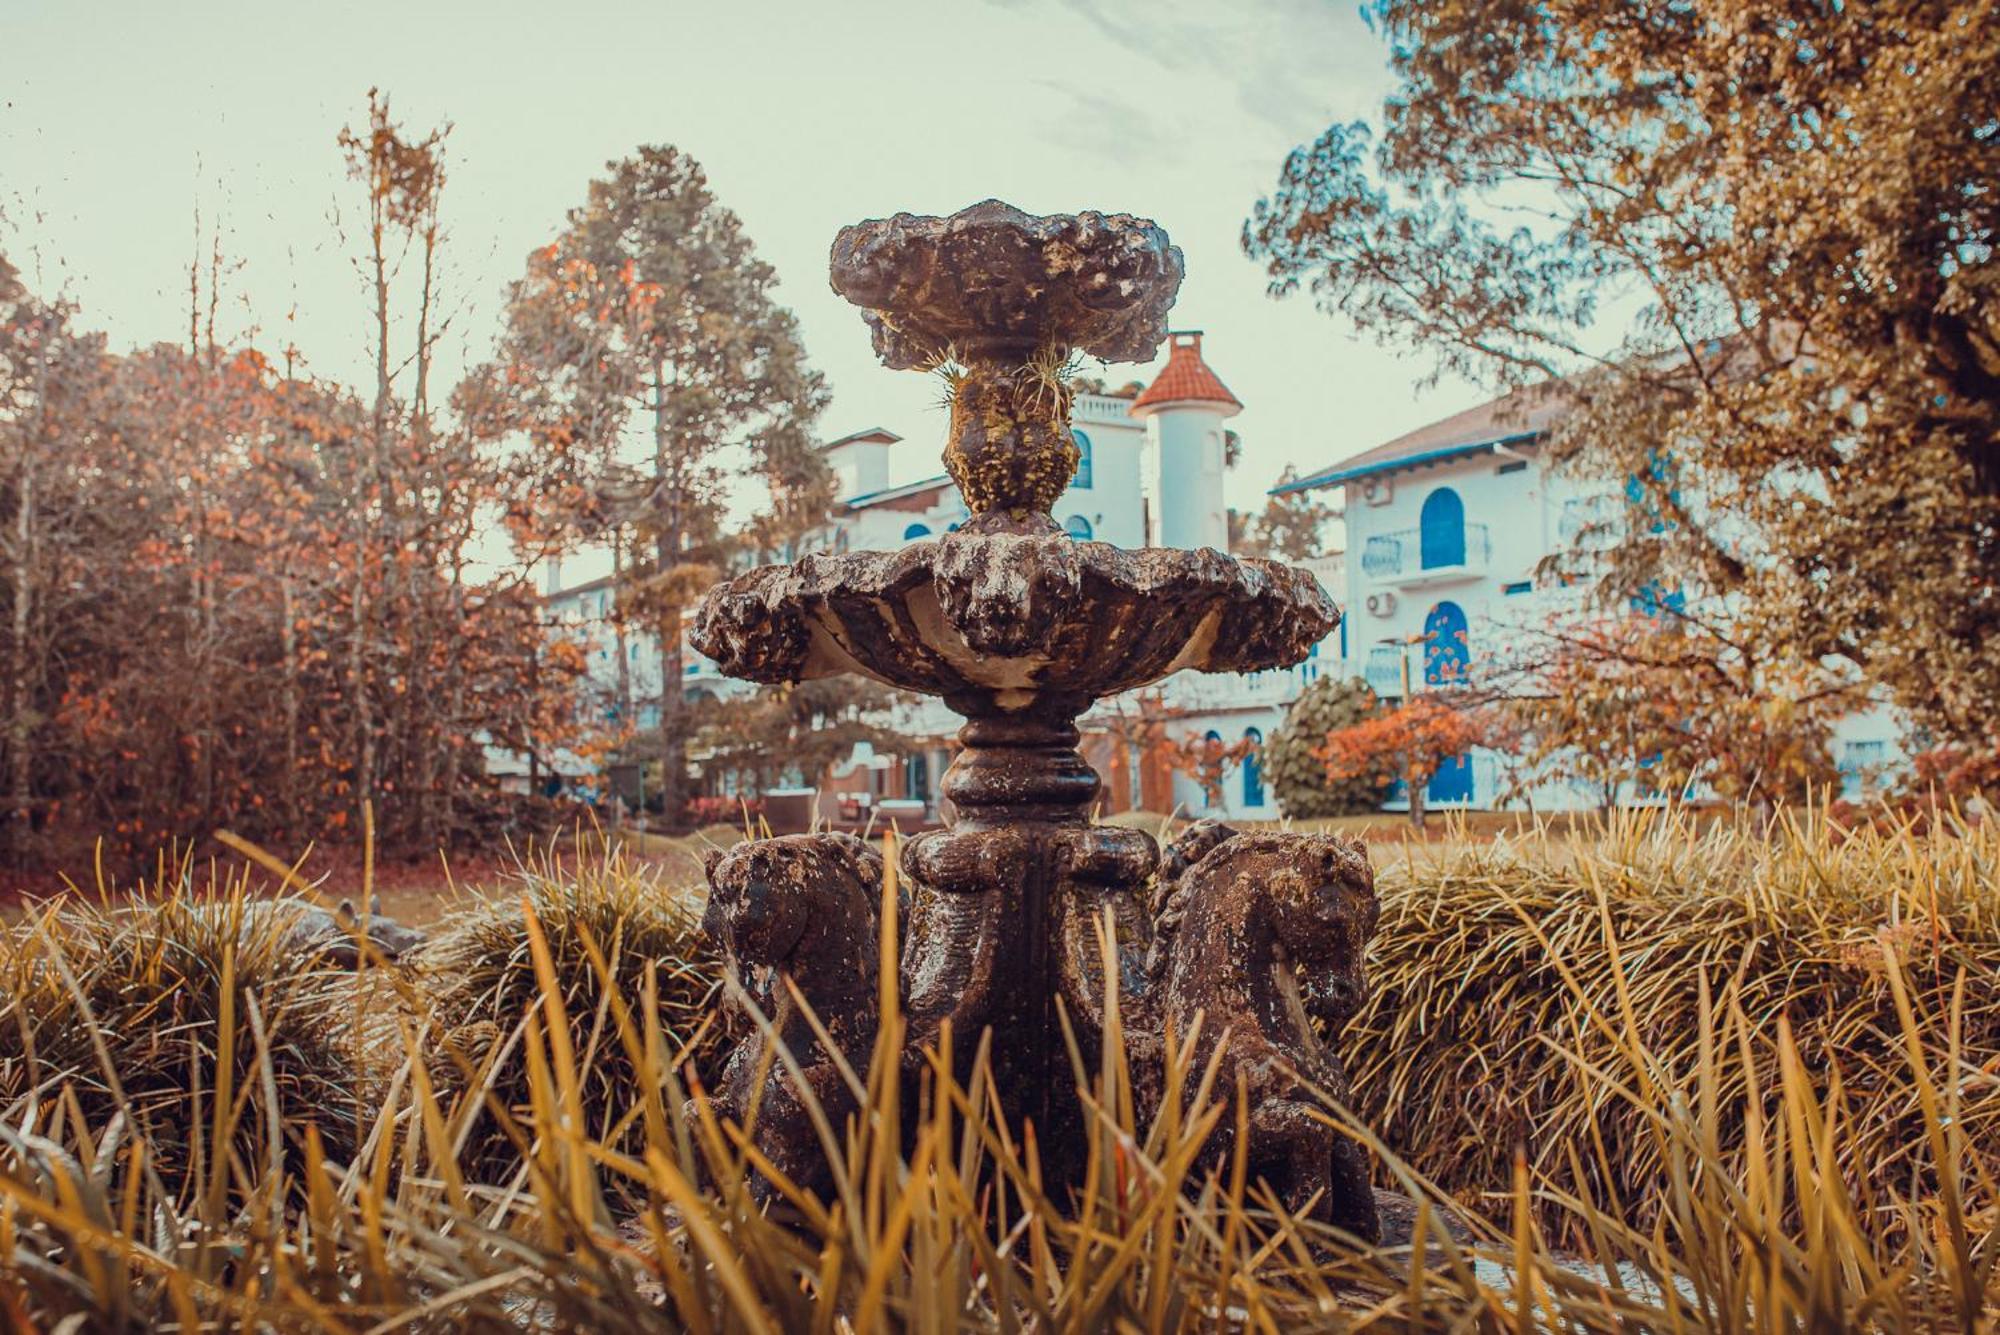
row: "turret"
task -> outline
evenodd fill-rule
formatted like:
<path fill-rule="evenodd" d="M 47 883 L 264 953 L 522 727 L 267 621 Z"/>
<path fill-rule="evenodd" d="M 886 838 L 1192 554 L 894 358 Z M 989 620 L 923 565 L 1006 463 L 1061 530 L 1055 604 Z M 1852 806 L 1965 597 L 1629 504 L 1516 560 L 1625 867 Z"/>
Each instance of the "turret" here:
<path fill-rule="evenodd" d="M 1156 489 L 1149 542 L 1162 547 L 1228 549 L 1228 528 L 1223 486 L 1225 460 L 1224 421 L 1241 411 L 1242 405 L 1202 359 L 1202 331 L 1169 332 L 1170 355 L 1165 368 L 1132 404 L 1131 414 L 1145 422 L 1155 465 Z"/>

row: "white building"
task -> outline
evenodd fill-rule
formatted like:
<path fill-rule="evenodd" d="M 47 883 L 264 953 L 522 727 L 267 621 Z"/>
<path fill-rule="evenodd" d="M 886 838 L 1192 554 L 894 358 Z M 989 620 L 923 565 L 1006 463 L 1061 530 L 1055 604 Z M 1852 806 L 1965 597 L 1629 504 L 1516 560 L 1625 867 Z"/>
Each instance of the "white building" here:
<path fill-rule="evenodd" d="M 1134 394 L 1078 393 L 1072 407 L 1072 428 L 1081 456 L 1076 474 L 1051 511 L 1072 536 L 1130 548 L 1155 546 L 1228 548 L 1228 520 L 1223 483 L 1230 438 L 1225 423 L 1243 407 L 1203 359 L 1201 331 L 1171 332 L 1168 361 L 1154 381 Z M 815 547 L 838 550 L 886 550 L 954 530 L 970 516 L 958 489 L 946 473 L 898 483 L 889 477 L 890 448 L 902 438 L 880 426 L 839 438 L 824 447 L 843 496 Z M 1174 734 L 1213 733 L 1220 741 L 1261 740 L 1323 664 L 1339 661 L 1337 634 L 1301 668 L 1230 677 L 1184 674 L 1162 687 L 1167 705 L 1180 716 L 1168 726 Z M 1114 756 L 1107 772 L 1107 805 L 1114 810 L 1149 802 L 1248 818 L 1275 818 L 1276 808 L 1254 760 L 1230 773 L 1223 805 L 1212 808 L 1191 778 L 1152 776 Z M 949 752 L 941 744 L 906 760 L 897 791 L 932 801 Z M 903 721 L 904 731 L 941 740 L 956 730 L 958 720 L 938 702 L 930 702 Z M 1320 563 L 1321 578 L 1338 597 L 1338 559 Z"/>
<path fill-rule="evenodd" d="M 1487 655 L 1501 653 L 1524 628 L 1578 611 L 1576 592 L 1537 583 L 1536 570 L 1545 557 L 1571 549 L 1580 532 L 1622 515 L 1625 501 L 1615 490 L 1584 484 L 1548 470 L 1542 444 L 1558 412 L 1552 397 L 1512 395 L 1431 424 L 1276 489 L 1291 492 L 1341 487 L 1349 559 L 1344 593 L 1349 671 L 1363 677 L 1379 696 L 1393 698 L 1451 680 Z M 1869 785 L 1902 761 L 1901 730 L 1890 710 L 1878 709 L 1850 717 L 1836 730 L 1835 747 L 1847 797 L 1863 797 Z M 1430 805 L 1492 808 L 1509 787 L 1500 756 L 1477 749 L 1461 762 L 1441 768 L 1426 792 Z M 1538 810 L 1596 805 L 1601 795 L 1578 786 L 1549 784 L 1531 794 Z"/>
<path fill-rule="evenodd" d="M 1268 737 L 1305 686 L 1325 673 L 1359 677 L 1389 699 L 1433 686 L 1507 646 L 1508 637 L 1575 606 L 1574 593 L 1537 585 L 1536 570 L 1545 557 L 1568 548 L 1585 525 L 1618 515 L 1623 500 L 1550 473 L 1541 446 L 1555 410 L 1509 397 L 1446 418 L 1287 484 L 1286 490 L 1342 489 L 1347 552 L 1307 563 L 1344 609 L 1343 624 L 1295 668 L 1240 675 L 1180 674 L 1159 687 L 1171 737 L 1208 736 L 1225 745 Z M 1118 545 L 1228 548 L 1223 479 L 1231 440 L 1225 424 L 1243 407 L 1204 360 L 1200 332 L 1171 333 L 1168 363 L 1149 386 L 1123 393 L 1078 393 L 1071 418 L 1082 461 L 1052 514 L 1074 536 Z M 902 481 L 889 475 L 896 433 L 875 426 L 824 445 L 841 498 L 808 550 L 887 550 L 949 532 L 970 517 L 955 484 L 943 473 Z M 1107 702 L 1085 720 L 1086 750 L 1105 778 L 1107 810 L 1143 805 L 1244 819 L 1273 819 L 1281 815 L 1254 759 L 1228 773 L 1221 803 L 1210 803 L 1192 779 L 1129 755 L 1113 740 L 1115 715 L 1140 708 L 1130 699 Z M 906 756 L 858 756 L 828 786 L 935 802 L 959 720 L 937 701 L 926 701 L 897 723 L 917 743 Z M 592 676 L 607 707 L 618 697 L 608 577 L 566 587 L 552 565 L 548 603 L 562 621 L 593 640 Z M 1835 746 L 1852 795 L 1902 759 L 1900 731 L 1887 710 L 1843 722 Z M 1426 795 L 1431 807 L 1493 808 L 1511 785 L 1501 756 L 1478 751 L 1438 772 Z M 623 646 L 639 728 L 656 726 L 661 658 L 651 637 L 634 628 Z M 758 689 L 722 676 L 711 661 L 687 647 L 680 686 L 690 699 Z M 1601 795 L 1580 786 L 1546 783 L 1530 794 L 1538 810 L 1592 806 Z"/>
<path fill-rule="evenodd" d="M 1170 333 L 1168 361 L 1153 382 L 1134 393 L 1077 393 L 1071 423 L 1081 457 L 1075 477 L 1051 511 L 1071 535 L 1130 548 L 1152 545 L 1228 549 L 1228 516 L 1222 487 L 1231 438 L 1224 424 L 1243 406 L 1205 363 L 1199 330 Z M 807 550 L 888 550 L 954 530 L 970 516 L 956 485 L 943 472 L 909 481 L 890 477 L 890 450 L 902 437 L 877 426 L 823 445 L 841 495 L 826 528 L 803 544 Z M 1338 633 L 1299 668 L 1223 678 L 1184 674 L 1163 686 L 1175 735 L 1210 733 L 1227 742 L 1266 736 L 1304 685 L 1342 658 Z M 938 702 L 929 700 L 898 721 L 899 730 L 923 742 L 903 758 L 869 757 L 835 781 L 873 785 L 876 795 L 935 799 L 959 720 Z M 1115 810 L 1147 802 L 1246 818 L 1273 818 L 1279 813 L 1254 760 L 1231 772 L 1225 803 L 1211 809 L 1193 780 L 1121 768 L 1115 757 L 1107 781 L 1107 806 Z M 545 592 L 554 619 L 591 643 L 593 692 L 610 711 L 619 697 L 616 635 L 610 621 L 612 581 L 608 576 L 566 586 L 559 563 L 550 563 Z M 638 728 L 657 726 L 661 655 L 652 636 L 630 626 L 623 647 Z M 684 649 L 682 690 L 691 698 L 758 689 L 726 678 L 691 646 Z M 1323 583 L 1339 597 L 1339 558 L 1315 563 Z"/>

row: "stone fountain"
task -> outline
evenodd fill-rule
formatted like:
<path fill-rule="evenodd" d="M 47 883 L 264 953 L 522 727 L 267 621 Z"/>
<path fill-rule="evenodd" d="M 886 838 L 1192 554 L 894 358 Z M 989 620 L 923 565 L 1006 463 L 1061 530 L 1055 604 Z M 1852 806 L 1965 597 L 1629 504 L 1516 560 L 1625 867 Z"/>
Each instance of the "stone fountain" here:
<path fill-rule="evenodd" d="M 993 1072 L 1006 1115 L 1033 1125 L 1046 1164 L 1081 1152 L 1080 1110 L 1063 1019 L 1090 1056 L 1104 1025 L 1107 957 L 1115 961 L 1121 1020 L 1139 1099 L 1158 1102 L 1167 1036 L 1199 1031 L 1198 1061 L 1223 1044 L 1221 1090 L 1248 1088 L 1250 1164 L 1287 1202 L 1366 1239 L 1378 1230 L 1364 1159 L 1310 1110 L 1348 1093 L 1344 1066 L 1325 1041 L 1364 999 L 1361 958 L 1377 912 L 1365 849 L 1333 836 L 1239 832 L 1204 822 L 1162 851 L 1145 832 L 1090 823 L 1101 781 L 1079 753 L 1077 720 L 1095 701 L 1183 671 L 1240 672 L 1293 665 L 1337 625 L 1340 613 L 1308 571 L 1208 550 L 1126 549 L 1071 538 L 1049 514 L 1077 466 L 1065 369 L 1077 352 L 1115 362 L 1151 359 L 1183 275 L 1182 255 L 1156 223 L 1118 213 L 1033 216 L 991 200 L 945 218 L 904 215 L 844 227 L 831 250 L 832 287 L 862 310 L 887 367 L 940 371 L 953 387 L 945 462 L 973 516 L 959 530 L 894 551 L 818 555 L 750 572 L 711 591 L 696 611 L 691 638 L 727 674 L 773 685 L 850 672 L 941 699 L 964 718 L 962 749 L 943 779 L 949 827 L 908 840 L 900 858 L 907 899 L 898 982 L 912 1070 L 949 1025 L 961 1062 L 989 1030 Z M 860 1068 L 877 1034 L 881 855 L 850 835 L 812 834 L 755 841 L 711 858 L 708 923 L 835 1125 L 854 1104 L 797 997 Z M 819 1144 L 792 1077 L 764 1057 L 756 1031 L 732 1057 L 716 1101 L 739 1120 L 758 1094 L 754 1139 L 779 1169 L 806 1185 L 824 1184 Z"/>

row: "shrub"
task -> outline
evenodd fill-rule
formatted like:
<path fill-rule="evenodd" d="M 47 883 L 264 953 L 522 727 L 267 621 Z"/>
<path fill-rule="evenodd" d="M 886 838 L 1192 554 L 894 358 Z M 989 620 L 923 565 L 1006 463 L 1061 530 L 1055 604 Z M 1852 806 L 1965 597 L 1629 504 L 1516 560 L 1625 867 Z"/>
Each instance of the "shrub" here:
<path fill-rule="evenodd" d="M 502 1128 L 478 1111 L 487 1093 L 517 1111 L 529 1107 L 532 1093 L 519 1039 L 528 1012 L 542 997 L 530 947 L 528 909 L 545 937 L 586 1078 L 585 1104 L 594 1112 L 596 1133 L 614 1144 L 622 1139 L 616 1120 L 640 1104 L 636 1070 L 609 1023 L 610 991 L 630 1002 L 656 987 L 668 1051 L 693 1063 L 695 1073 L 707 1083 L 707 1058 L 718 1049 L 718 1034 L 706 1023 L 719 987 L 721 964 L 699 931 L 704 895 L 696 883 L 670 882 L 658 867 L 636 862 L 615 846 L 587 849 L 578 841 L 571 865 L 550 851 L 519 867 L 510 882 L 482 893 L 447 914 L 414 960 L 431 1012 L 430 1071 L 441 1092 L 469 1101 L 464 1168 L 480 1181 L 504 1181 L 519 1168 L 519 1153 Z M 611 985 L 593 957 L 593 949 L 604 959 Z"/>
<path fill-rule="evenodd" d="M 1371 775 L 1335 781 L 1328 778 L 1324 760 L 1314 755 L 1331 733 L 1381 714 L 1384 709 L 1371 689 L 1362 681 L 1323 676 L 1310 683 L 1288 710 L 1283 724 L 1264 742 L 1261 754 L 1264 774 L 1285 814 L 1296 819 L 1314 819 L 1378 811 L 1389 786 Z"/>
<path fill-rule="evenodd" d="M 238 1169 L 258 1199 L 306 1198 L 296 1211 L 181 1212 L 136 1171 L 145 1142 L 107 1128 L 66 1152 L 0 1125 L 0 1305 L 19 1327 L 113 1330 L 837 1330 L 1736 1331 L 1985 1329 L 2000 1295 L 1990 1105 L 1996 1072 L 1976 1036 L 1994 992 L 1993 837 L 1890 840 L 1800 826 L 1765 845 L 1736 830 L 1699 839 L 1677 821 L 1621 826 L 1599 844 L 1542 839 L 1409 861 L 1384 871 L 1395 945 L 1454 930 L 1551 945 L 1562 962 L 1539 991 L 1500 992 L 1508 950 L 1491 943 L 1471 976 L 1438 975 L 1420 992 L 1392 957 L 1377 1018 L 1458 1024 L 1460 1084 L 1477 1091 L 1482 1062 L 1528 1072 L 1533 1134 L 1484 1178 L 1450 1161 L 1468 1136 L 1419 1147 L 1429 1168 L 1464 1184 L 1463 1236 L 1436 1227 L 1444 1201 L 1420 1171 L 1335 1107 L 1325 1113 L 1372 1146 L 1383 1179 L 1420 1199 L 1418 1245 L 1354 1251 L 1311 1224 L 1275 1213 L 1255 1182 L 1203 1171 L 1202 1145 L 1219 1118 L 1244 1116 L 1225 1090 L 1137 1119 L 1115 1028 L 1102 1067 L 1082 1067 L 1084 1176 L 1074 1193 L 1045 1184 L 1032 1138 L 995 1118 L 983 1056 L 960 1085 L 945 1055 L 904 1079 L 901 1016 L 886 1015 L 873 1061 L 859 1068 L 860 1114 L 830 1129 L 840 1174 L 826 1202 L 790 1193 L 768 1213 L 751 1199 L 739 1138 L 707 1117 L 686 1119 L 660 990 L 628 990 L 610 958 L 571 978 L 531 889 L 516 916 L 534 979 L 517 1046 L 532 1077 L 519 1107 L 498 1113 L 531 1156 L 517 1191 L 469 1187 L 458 1170 L 453 1115 L 414 1062 L 386 1093 L 356 1170 L 322 1162 L 309 1132 L 299 1194 L 286 1163 L 243 1156 Z M 1807 1045 L 1803 1027 L 1773 1016 L 1819 1014 L 1821 960 L 1803 947 L 1753 1001 L 1741 980 L 1669 1024 L 1661 938 L 1607 936 L 1598 960 L 1579 921 L 1654 922 L 1647 901 L 1682 902 L 1709 879 L 1730 907 L 1706 919 L 1721 964 L 1776 921 L 1873 956 L 1883 1008 L 1826 1032 L 1857 1043 Z M 1349 1043 L 1365 1080 L 1402 1073 L 1404 1104 L 1469 1127 L 1483 1112 L 1440 1108 L 1457 1093 L 1423 1032 L 1401 1036 L 1420 1056 L 1386 1065 L 1367 1024 Z M 1456 892 L 1509 878 L 1541 887 L 1542 900 L 1512 889 L 1473 926 L 1451 927 Z M 1630 1198 L 1612 1194 L 1634 1144 L 1653 1155 L 1668 1189 Z M 1850 935 L 1839 925 L 1885 897 L 1917 935 Z M 1964 987 L 1939 993 L 1925 978 L 1931 948 L 1966 964 Z M 1814 860 L 1826 871 L 1829 901 L 1818 926 L 1803 875 Z M 1199 1088 L 1203 1074 L 1170 1061 L 1169 1089 Z M 594 1068 L 622 1051 L 630 1076 L 604 1081 Z"/>
<path fill-rule="evenodd" d="M 358 1144 L 357 1129 L 372 1119 L 381 1073 L 372 1064 L 383 1007 L 366 999 L 379 980 L 332 967 L 287 942 L 291 914 L 247 898 L 248 882 L 238 876 L 195 893 L 181 869 L 171 869 L 129 905 L 69 898 L 50 904 L 0 938 L 0 1099 L 7 1125 L 35 1128 L 58 1144 L 77 1145 L 118 1119 L 149 1146 L 149 1167 L 176 1196 L 209 1190 L 219 1202 L 240 1197 L 245 1165 L 263 1166 L 274 1156 L 296 1166 L 309 1124 L 342 1159 Z"/>
<path fill-rule="evenodd" d="M 764 803 L 761 797 L 698 795 L 688 798 L 684 804 L 682 824 L 687 828 L 700 829 L 705 827 L 733 825 L 739 832 L 747 825 L 754 828 L 763 816 Z"/>
<path fill-rule="evenodd" d="M 1987 1175 L 2000 1173 L 2000 829 L 1842 830 L 1817 817 L 1781 822 L 1766 833 L 1720 823 L 1699 831 L 1687 815 L 1635 812 L 1616 818 L 1599 839 L 1567 840 L 1545 830 L 1514 841 L 1409 847 L 1377 873 L 1383 913 L 1373 950 L 1371 1002 L 1348 1035 L 1359 1112 L 1412 1164 L 1465 1201 L 1507 1189 L 1517 1148 L 1546 1189 L 1541 1220 L 1565 1246 L 1584 1243 L 1569 1197 L 1617 1202 L 1641 1228 L 1672 1203 L 1674 1184 L 1658 1118 L 1713 1101 L 1714 1155 L 1739 1175 L 1760 1118 L 1775 1117 L 1786 1094 L 1785 1051 L 1793 1052 L 1841 1125 L 1841 1168 L 1857 1192 L 1909 1191 L 1923 1136 L 1923 1105 L 1912 1079 L 1890 963 L 1921 1015 L 1957 1018 L 1958 1052 L 1947 1051 L 1941 1019 L 1924 1038 L 1926 1061 L 1963 1071 L 1961 1124 Z M 1643 1099 L 1608 1098 L 1605 1071 L 1631 1071 Z M 1722 1045 L 1705 1064 L 1703 1035 Z M 1837 1063 L 1845 1082 L 1829 1087 Z"/>

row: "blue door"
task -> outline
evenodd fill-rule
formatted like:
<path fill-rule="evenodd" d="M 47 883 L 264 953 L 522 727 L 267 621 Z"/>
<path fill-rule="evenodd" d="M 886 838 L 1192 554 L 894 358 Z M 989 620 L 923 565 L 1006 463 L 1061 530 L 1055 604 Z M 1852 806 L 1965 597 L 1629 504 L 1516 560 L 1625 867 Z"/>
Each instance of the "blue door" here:
<path fill-rule="evenodd" d="M 1470 655 L 1466 614 L 1458 604 L 1447 600 L 1436 603 L 1427 615 L 1424 625 L 1425 642 L 1423 681 L 1428 686 L 1462 685 L 1467 677 Z"/>
<path fill-rule="evenodd" d="M 1434 806 L 1468 803 L 1473 799 L 1473 779 L 1470 753 L 1466 753 L 1442 763 L 1434 773 L 1426 790 L 1428 803 Z"/>
<path fill-rule="evenodd" d="M 1420 514 L 1420 568 L 1427 569 L 1465 565 L 1466 557 L 1466 536 L 1463 501 L 1450 487 L 1440 487 L 1425 498 Z"/>
<path fill-rule="evenodd" d="M 1261 771 L 1261 746 L 1263 739 L 1260 729 L 1253 727 L 1246 729 L 1245 738 L 1252 744 L 1242 766 L 1243 807 L 1248 808 L 1262 808 L 1265 804 L 1265 786 Z"/>
<path fill-rule="evenodd" d="M 1432 607 L 1425 620 L 1424 682 L 1429 687 L 1447 687 L 1465 682 L 1469 666 L 1470 655 L 1466 614 L 1458 604 L 1445 599 Z M 1437 805 L 1468 803 L 1473 799 L 1473 779 L 1470 754 L 1463 754 L 1440 765 L 1427 787 L 1427 801 Z"/>

